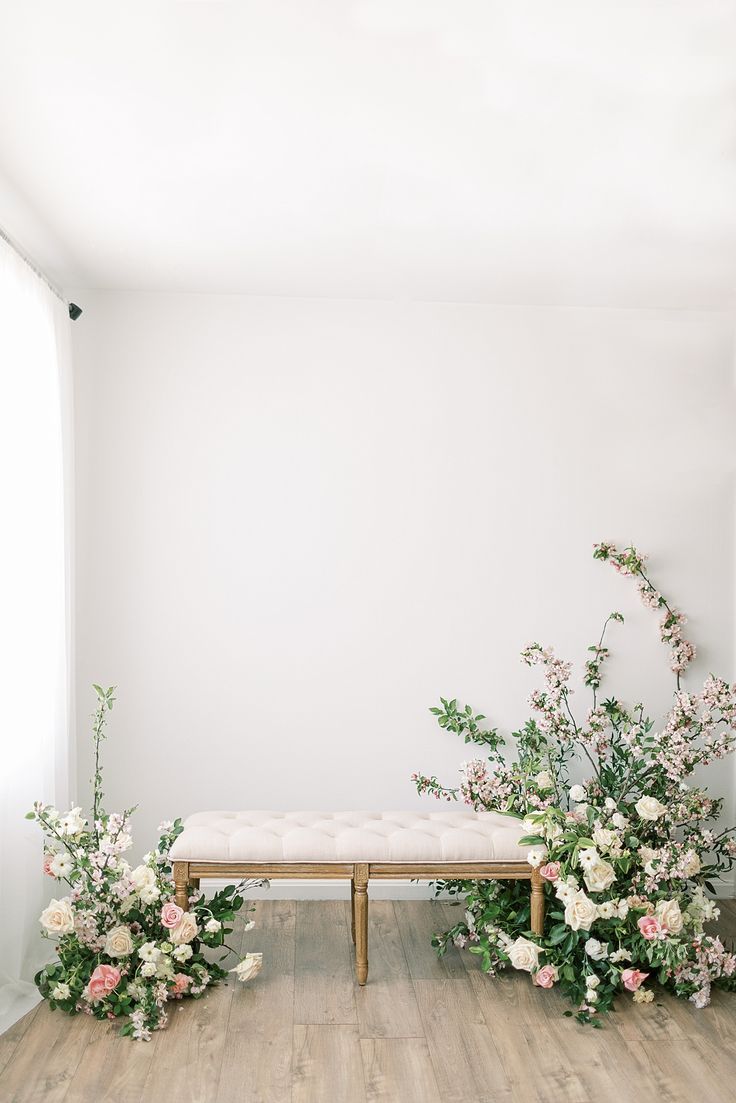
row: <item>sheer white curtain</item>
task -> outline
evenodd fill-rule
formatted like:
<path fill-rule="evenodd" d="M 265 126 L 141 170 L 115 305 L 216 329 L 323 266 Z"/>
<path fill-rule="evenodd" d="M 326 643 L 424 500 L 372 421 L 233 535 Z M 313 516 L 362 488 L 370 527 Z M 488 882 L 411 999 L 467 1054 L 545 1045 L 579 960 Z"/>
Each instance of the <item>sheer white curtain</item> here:
<path fill-rule="evenodd" d="M 0 238 L 0 1030 L 4 1029 L 38 1000 L 31 978 L 49 954 L 50 946 L 39 939 L 38 916 L 51 892 L 51 881 L 41 873 L 41 839 L 37 826 L 23 817 L 36 799 L 67 805 L 71 772 L 71 703 L 68 665 L 70 653 L 71 471 L 69 320 L 66 308 L 19 256 Z"/>

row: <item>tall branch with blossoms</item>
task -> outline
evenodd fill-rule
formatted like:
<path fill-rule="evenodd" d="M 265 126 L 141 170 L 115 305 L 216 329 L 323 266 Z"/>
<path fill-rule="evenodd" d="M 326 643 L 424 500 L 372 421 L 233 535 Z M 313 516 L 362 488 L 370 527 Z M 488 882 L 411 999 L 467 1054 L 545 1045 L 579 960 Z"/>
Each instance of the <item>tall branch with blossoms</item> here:
<path fill-rule="evenodd" d="M 461 765 L 461 784 L 455 788 L 444 787 L 434 776 L 412 775 L 419 792 L 522 818 L 530 864 L 538 867 L 552 898 L 549 914 L 554 923 L 542 938 L 531 934 L 528 892 L 514 882 L 455 882 L 442 885 L 465 897 L 465 919 L 433 941 L 441 954 L 451 941 L 480 955 L 482 967 L 491 974 L 508 965 L 531 973 L 535 984 L 544 990 L 559 982 L 573 1003 L 578 1020 L 595 1024 L 623 988 L 638 1002 L 651 1002 L 654 993 L 642 985 L 651 975 L 701 1008 L 709 1001 L 712 986 L 736 987 L 736 958 L 717 937 L 704 933 L 704 924 L 718 917 L 717 905 L 704 894 L 736 861 L 735 829 L 715 827 L 723 803 L 686 781 L 694 771 L 726 756 L 736 745 L 736 686 L 710 674 L 699 693 L 685 693 L 680 678 L 695 656 L 695 647 L 681 635 L 685 617 L 656 589 L 644 569 L 646 558 L 632 546 L 621 551 L 611 543 L 594 545 L 594 558 L 611 562 L 621 574 L 637 577 L 637 588 L 646 606 L 663 610 L 659 636 L 670 648 L 670 665 L 677 678 L 673 705 L 656 731 L 641 702 L 630 707 L 614 696 L 598 703 L 603 667 L 610 653 L 604 641 L 610 623 L 624 621 L 620 612 L 610 613 L 584 667 L 583 682 L 593 695 L 584 723 L 575 717 L 571 703 L 571 665 L 538 643 L 531 643 L 520 655 L 528 666 L 542 668 L 544 685 L 529 695 L 532 717 L 513 736 L 516 755 L 510 763 L 503 754 L 504 741 L 495 728 L 484 732 L 471 706 L 444 699 L 432 711 L 443 728 L 490 749 L 486 760 L 476 758 Z M 570 786 L 569 770 L 576 765 L 589 775 Z"/>

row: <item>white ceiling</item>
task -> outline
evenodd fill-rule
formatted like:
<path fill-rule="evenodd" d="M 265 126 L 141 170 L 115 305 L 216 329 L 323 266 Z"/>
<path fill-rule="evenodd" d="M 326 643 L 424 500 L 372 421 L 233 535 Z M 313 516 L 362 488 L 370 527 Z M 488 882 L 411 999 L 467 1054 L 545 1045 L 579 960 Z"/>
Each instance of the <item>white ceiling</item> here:
<path fill-rule="evenodd" d="M 720 307 L 733 305 L 736 288 L 736 3 L 732 0 L 538 0 L 297 0 L 78 2 L 0 0 L 0 169 L 65 246 L 61 282 L 79 287 L 486 301 Z"/>

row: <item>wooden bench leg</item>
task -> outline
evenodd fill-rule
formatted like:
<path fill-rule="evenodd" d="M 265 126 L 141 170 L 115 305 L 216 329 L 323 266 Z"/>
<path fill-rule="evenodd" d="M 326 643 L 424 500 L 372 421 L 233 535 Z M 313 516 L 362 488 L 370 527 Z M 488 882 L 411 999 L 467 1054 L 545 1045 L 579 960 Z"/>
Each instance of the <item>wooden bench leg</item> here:
<path fill-rule="evenodd" d="M 353 877 L 356 944 L 356 972 L 359 985 L 365 985 L 368 973 L 368 876 L 369 868 L 367 864 L 355 864 Z"/>
<path fill-rule="evenodd" d="M 355 883 L 354 879 L 351 879 L 351 934 L 353 943 L 355 944 L 356 940 L 355 911 Z"/>
<path fill-rule="evenodd" d="M 177 905 L 185 911 L 188 911 L 189 903 L 189 862 L 174 861 L 173 866 L 173 872 L 175 887 L 175 897 Z"/>
<path fill-rule="evenodd" d="M 537 868 L 533 868 L 531 879 L 531 928 L 533 933 L 537 935 L 542 935 L 544 931 L 544 915 L 545 907 L 544 882 Z"/>

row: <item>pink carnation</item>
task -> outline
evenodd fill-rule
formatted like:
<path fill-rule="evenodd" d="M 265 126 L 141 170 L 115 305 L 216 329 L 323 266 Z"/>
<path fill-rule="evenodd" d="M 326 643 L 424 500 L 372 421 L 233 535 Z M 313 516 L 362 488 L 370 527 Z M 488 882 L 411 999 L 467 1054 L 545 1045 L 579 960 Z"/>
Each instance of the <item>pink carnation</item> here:
<path fill-rule="evenodd" d="M 174 929 L 179 923 L 184 913 L 182 908 L 172 901 L 169 901 L 162 906 L 161 913 L 161 921 L 163 926 L 168 929 Z"/>
<path fill-rule="evenodd" d="M 623 985 L 627 990 L 633 992 L 639 989 L 642 983 L 648 978 L 649 974 L 638 970 L 629 968 L 622 971 L 621 978 Z"/>
<path fill-rule="evenodd" d="M 652 940 L 657 939 L 659 935 L 663 933 L 663 929 L 659 921 L 655 916 L 649 915 L 644 915 L 638 921 L 637 925 L 643 937 L 647 940 Z"/>
<path fill-rule="evenodd" d="M 117 967 L 104 964 L 100 964 L 93 972 L 88 983 L 89 998 L 93 1003 L 102 1000 L 117 987 L 121 978 L 121 972 Z"/>
<path fill-rule="evenodd" d="M 539 873 L 542 878 L 550 882 L 554 882 L 559 878 L 560 868 L 560 863 L 553 861 L 539 867 Z"/>
<path fill-rule="evenodd" d="M 173 982 L 169 989 L 171 996 L 180 996 L 185 994 L 191 982 L 191 977 L 182 973 L 175 973 L 172 979 Z"/>

